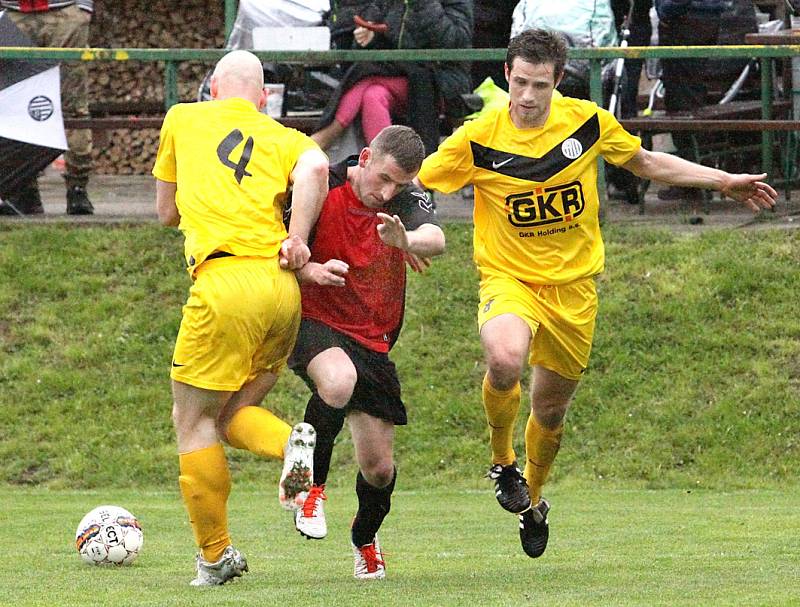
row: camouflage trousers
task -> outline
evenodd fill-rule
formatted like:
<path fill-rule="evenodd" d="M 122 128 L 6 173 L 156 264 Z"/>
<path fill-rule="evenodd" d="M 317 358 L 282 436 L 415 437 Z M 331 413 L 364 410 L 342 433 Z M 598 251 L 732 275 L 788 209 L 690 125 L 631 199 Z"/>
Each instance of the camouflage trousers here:
<path fill-rule="evenodd" d="M 43 47 L 72 48 L 88 47 L 91 14 L 78 8 L 75 4 L 67 7 L 44 12 L 24 13 L 8 10 L 7 14 L 21 31 L 33 40 L 34 44 Z M 61 63 L 61 91 L 62 111 L 65 118 L 89 118 L 88 89 L 88 69 L 84 62 L 70 62 Z M 90 129 L 75 129 L 67 131 L 67 141 L 69 149 L 65 154 L 66 171 L 65 176 L 67 186 L 78 185 L 85 187 L 91 171 L 92 134 Z"/>

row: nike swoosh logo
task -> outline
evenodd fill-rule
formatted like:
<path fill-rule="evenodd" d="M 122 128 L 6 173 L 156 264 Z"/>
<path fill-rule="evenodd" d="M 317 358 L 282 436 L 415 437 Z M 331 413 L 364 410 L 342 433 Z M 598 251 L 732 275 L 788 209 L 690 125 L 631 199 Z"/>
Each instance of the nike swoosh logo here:
<path fill-rule="evenodd" d="M 186 365 L 182 364 L 179 364 L 173 361 L 172 363 L 172 367 L 182 367 Z"/>
<path fill-rule="evenodd" d="M 513 157 L 510 157 L 505 160 L 501 162 L 492 161 L 492 167 L 493 169 L 497 169 L 507 164 L 513 160 Z"/>

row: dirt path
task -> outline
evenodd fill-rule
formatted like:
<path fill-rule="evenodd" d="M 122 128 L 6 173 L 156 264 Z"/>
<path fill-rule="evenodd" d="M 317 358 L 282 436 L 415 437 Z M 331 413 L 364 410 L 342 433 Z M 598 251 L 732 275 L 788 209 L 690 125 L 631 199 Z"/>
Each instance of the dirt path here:
<path fill-rule="evenodd" d="M 655 195 L 657 187 L 651 187 L 646 198 L 643 215 L 638 206 L 619 201 L 610 201 L 604 216 L 604 223 L 662 227 L 690 232 L 701 231 L 708 229 L 736 227 L 751 229 L 778 226 L 788 228 L 800 227 L 800 190 L 794 190 L 790 202 L 786 202 L 782 191 L 776 212 L 765 212 L 755 215 L 733 201 L 721 201 L 717 194 L 706 210 L 701 203 L 691 204 L 658 200 Z M 93 176 L 89 186 L 89 193 L 96 210 L 95 215 L 86 217 L 72 217 L 65 214 L 64 188 L 61 176 L 50 169 L 40 180 L 40 187 L 46 215 L 29 218 L 0 218 L 1 222 L 37 222 L 120 223 L 157 222 L 155 207 L 155 183 L 153 177 L 146 175 L 116 176 L 104 175 Z M 451 195 L 436 195 L 437 209 L 443 221 L 471 221 L 472 201 L 459 193 Z"/>

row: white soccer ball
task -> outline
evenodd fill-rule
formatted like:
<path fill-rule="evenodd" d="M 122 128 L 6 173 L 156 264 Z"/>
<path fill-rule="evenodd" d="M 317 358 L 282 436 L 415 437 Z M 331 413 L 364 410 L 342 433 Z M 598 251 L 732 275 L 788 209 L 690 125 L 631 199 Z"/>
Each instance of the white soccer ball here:
<path fill-rule="evenodd" d="M 76 548 L 84 561 L 94 565 L 112 564 L 119 565 L 128 565 L 135 560 L 143 544 L 143 535 L 140 523 L 135 516 L 123 508 L 111 505 L 104 505 L 94 509 L 84 516 L 76 530 Z"/>

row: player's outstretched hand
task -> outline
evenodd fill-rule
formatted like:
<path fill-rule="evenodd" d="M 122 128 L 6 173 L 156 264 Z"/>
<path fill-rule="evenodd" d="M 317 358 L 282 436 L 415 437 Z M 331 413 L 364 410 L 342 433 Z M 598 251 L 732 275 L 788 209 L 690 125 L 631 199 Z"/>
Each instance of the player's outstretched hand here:
<path fill-rule="evenodd" d="M 293 270 L 297 270 L 303 267 L 307 263 L 310 258 L 310 250 L 304 241 L 297 235 L 287 237 L 282 243 L 279 256 L 280 267 L 284 269 Z"/>
<path fill-rule="evenodd" d="M 744 174 L 731 174 L 726 185 L 721 189 L 721 193 L 735 200 L 744 204 L 754 211 L 758 211 L 762 209 L 769 209 L 774 206 L 777 196 L 777 192 L 768 184 L 763 181 L 767 177 L 766 173 L 758 175 Z"/>
<path fill-rule="evenodd" d="M 296 273 L 302 283 L 312 283 L 323 286 L 334 286 L 341 287 L 345 286 L 345 277 L 349 270 L 349 266 L 346 262 L 336 259 L 331 259 L 322 264 L 314 262 L 309 262 Z"/>
<path fill-rule="evenodd" d="M 411 253 L 405 252 L 405 258 L 406 262 L 409 266 L 414 272 L 421 273 L 431 266 L 431 259 L 426 257 L 420 257 Z"/>
<path fill-rule="evenodd" d="M 395 247 L 405 251 L 409 246 L 407 233 L 404 225 L 397 215 L 391 216 L 387 214 L 378 212 L 377 217 L 383 222 L 377 226 L 378 233 L 381 239 L 386 245 Z"/>

